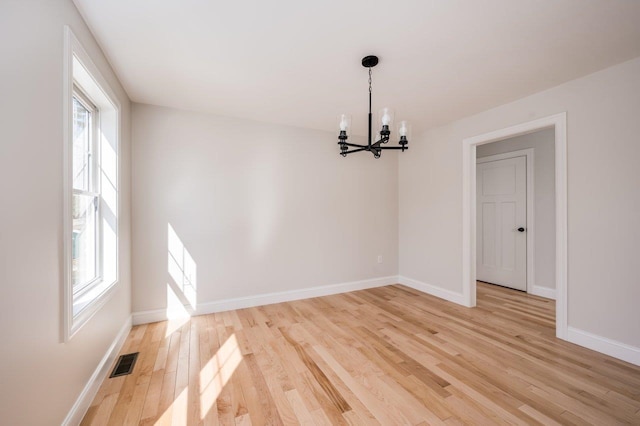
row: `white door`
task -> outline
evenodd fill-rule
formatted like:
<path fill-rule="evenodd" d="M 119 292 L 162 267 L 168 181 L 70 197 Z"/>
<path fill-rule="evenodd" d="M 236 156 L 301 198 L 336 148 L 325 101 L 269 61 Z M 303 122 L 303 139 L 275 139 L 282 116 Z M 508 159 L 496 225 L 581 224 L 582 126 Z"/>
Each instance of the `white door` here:
<path fill-rule="evenodd" d="M 479 158 L 477 166 L 477 249 L 477 268 L 476 275 L 478 280 L 526 291 L 526 186 L 526 156 L 501 160 L 484 162 Z"/>

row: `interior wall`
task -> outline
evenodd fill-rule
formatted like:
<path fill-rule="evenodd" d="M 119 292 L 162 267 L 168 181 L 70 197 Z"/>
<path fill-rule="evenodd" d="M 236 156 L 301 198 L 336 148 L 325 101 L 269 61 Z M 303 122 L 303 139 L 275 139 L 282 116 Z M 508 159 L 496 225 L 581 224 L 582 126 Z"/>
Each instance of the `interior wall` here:
<path fill-rule="evenodd" d="M 61 423 L 76 400 L 118 333 L 130 316 L 130 143 L 129 100 L 91 34 L 70 0 L 3 0 L 0 4 L 0 55 L 2 62 L 0 84 L 0 221 L 0 283 L 2 290 L 0 301 L 0 423 L 14 425 L 48 425 Z M 63 215 L 63 26 L 69 25 L 110 84 L 122 105 L 122 134 L 121 138 L 119 248 L 120 281 L 110 301 L 67 343 L 62 343 Z"/>
<path fill-rule="evenodd" d="M 534 149 L 534 227 L 535 237 L 534 242 L 535 258 L 534 273 L 536 286 L 555 289 L 555 154 L 555 142 L 554 129 L 546 129 L 504 140 L 478 146 L 476 153 L 477 158 L 516 151 L 530 148 Z"/>
<path fill-rule="evenodd" d="M 134 173 L 133 180 L 133 222 L 134 276 L 133 312 L 167 309 L 167 288 L 174 290 L 181 278 L 173 276 L 168 270 L 173 261 L 168 255 L 169 225 L 195 263 L 197 283 L 197 305 L 218 301 L 398 275 L 397 152 L 386 152 L 377 160 L 367 152 L 341 158 L 337 144 L 337 134 L 228 118 L 147 105 L 133 104 Z"/>
<path fill-rule="evenodd" d="M 463 139 L 566 111 L 568 123 L 568 326 L 640 348 L 637 302 L 640 298 L 640 290 L 636 268 L 640 228 L 633 226 L 640 210 L 640 170 L 638 166 L 640 123 L 640 57 L 556 87 L 429 131 L 416 138 L 409 155 L 400 157 L 399 174 L 400 232 L 400 274 L 454 292 L 462 292 L 462 143 Z"/>

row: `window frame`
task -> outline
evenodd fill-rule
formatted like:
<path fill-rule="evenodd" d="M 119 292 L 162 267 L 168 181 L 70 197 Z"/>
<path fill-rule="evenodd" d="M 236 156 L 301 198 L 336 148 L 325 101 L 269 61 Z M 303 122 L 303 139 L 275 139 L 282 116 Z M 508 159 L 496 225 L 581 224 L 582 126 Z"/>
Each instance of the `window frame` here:
<path fill-rule="evenodd" d="M 74 79 L 72 91 L 72 103 L 74 98 L 90 113 L 89 130 L 90 139 L 89 142 L 89 158 L 87 162 L 89 169 L 89 181 L 87 190 L 76 189 L 73 185 L 73 176 L 71 184 L 72 197 L 77 194 L 94 197 L 97 201 L 96 206 L 96 213 L 95 219 L 97 223 L 95 231 L 95 277 L 79 286 L 72 284 L 72 290 L 74 299 L 79 298 L 91 291 L 94 287 L 102 282 L 103 278 L 103 246 L 102 211 L 100 199 L 101 195 L 101 182 L 99 170 L 100 166 L 100 140 L 99 136 L 100 128 L 100 110 L 84 91 L 80 85 Z M 71 167 L 73 172 L 73 126 L 72 129 L 72 145 L 71 152 L 72 160 Z"/>
<path fill-rule="evenodd" d="M 65 25 L 63 35 L 63 95 L 63 235 L 62 240 L 63 252 L 61 269 L 64 273 L 61 282 L 62 304 L 61 342 L 68 342 L 112 297 L 120 281 L 119 260 L 120 175 L 121 105 L 118 98 L 69 27 Z M 74 92 L 82 94 L 78 98 L 84 106 L 93 106 L 98 113 L 93 117 L 92 130 L 93 168 L 91 177 L 98 186 L 90 189 L 98 192 L 98 213 L 96 218 L 100 241 L 97 245 L 97 277 L 79 289 L 74 289 L 72 272 L 73 196 L 73 107 Z"/>

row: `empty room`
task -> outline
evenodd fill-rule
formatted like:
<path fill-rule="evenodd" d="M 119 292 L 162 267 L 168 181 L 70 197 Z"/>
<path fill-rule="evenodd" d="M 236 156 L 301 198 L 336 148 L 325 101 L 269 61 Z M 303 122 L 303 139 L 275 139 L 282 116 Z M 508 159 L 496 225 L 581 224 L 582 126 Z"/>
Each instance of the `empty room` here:
<path fill-rule="evenodd" d="M 235 425 L 640 424 L 640 226 L 640 2 L 632 0 L 553 0 L 249 1 L 0 0 L 0 285 L 0 425 Z"/>

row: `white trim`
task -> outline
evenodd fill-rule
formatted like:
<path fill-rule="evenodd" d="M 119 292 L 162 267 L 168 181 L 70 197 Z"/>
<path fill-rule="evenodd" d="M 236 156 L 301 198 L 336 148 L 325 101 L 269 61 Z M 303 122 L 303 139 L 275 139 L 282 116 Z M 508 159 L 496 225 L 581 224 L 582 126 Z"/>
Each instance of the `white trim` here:
<path fill-rule="evenodd" d="M 168 320 L 167 312 L 166 309 L 159 309 L 157 310 L 150 310 L 134 312 L 132 314 L 132 323 L 134 326 L 137 325 L 146 324 Z"/>
<path fill-rule="evenodd" d="M 99 388 L 109 372 L 112 365 L 122 348 L 132 326 L 132 317 L 129 316 L 115 338 L 90 378 L 62 423 L 63 426 L 70 425 L 79 425 L 90 406 Z"/>
<path fill-rule="evenodd" d="M 555 131 L 555 182 L 556 224 L 556 337 L 567 340 L 568 316 L 568 263 L 567 246 L 568 230 L 567 217 L 568 213 L 567 174 L 567 120 L 566 113 L 557 115 L 554 125 Z"/>
<path fill-rule="evenodd" d="M 623 343 L 572 327 L 568 327 L 567 341 L 622 360 L 636 365 L 640 366 L 640 348 Z"/>
<path fill-rule="evenodd" d="M 72 131 L 71 122 L 72 118 L 73 76 L 73 41 L 75 37 L 68 26 L 64 26 L 64 48 L 63 72 L 63 150 L 63 257 L 63 277 L 61 281 L 62 287 L 62 325 L 61 336 L 63 342 L 67 342 L 72 335 L 73 315 L 73 286 L 70 281 L 72 273 L 70 269 L 71 261 L 71 241 L 69 237 L 72 227 L 71 221 L 72 209 L 72 148 L 69 142 L 72 137 Z"/>
<path fill-rule="evenodd" d="M 555 300 L 556 298 L 556 290 L 552 288 L 540 286 L 539 285 L 535 285 L 530 288 L 532 289 L 528 290 L 528 293 L 537 296 Z"/>
<path fill-rule="evenodd" d="M 528 148 L 526 149 L 518 150 L 505 153 L 482 157 L 476 159 L 476 164 L 502 160 L 507 159 L 524 156 L 526 157 L 526 235 L 527 238 L 526 243 L 526 283 L 527 293 L 532 293 L 533 289 L 536 285 L 535 276 L 535 234 L 536 230 L 535 223 L 535 176 L 534 172 L 535 162 L 535 152 L 534 148 Z"/>
<path fill-rule="evenodd" d="M 74 34 L 69 26 L 65 26 L 63 32 L 63 100 L 63 198 L 63 268 L 61 312 L 63 317 L 61 323 L 61 340 L 66 343 L 111 297 L 113 293 L 112 289 L 119 283 L 119 247 L 120 187 L 121 117 L 121 104 L 108 83 Z M 94 93 L 86 93 L 94 103 L 108 103 L 115 113 L 113 121 L 116 131 L 115 137 L 116 151 L 116 186 L 115 241 L 114 265 L 116 270 L 109 279 L 103 278 L 104 282 L 96 285 L 96 291 L 99 295 L 74 318 L 73 311 L 74 300 L 71 267 L 71 242 L 70 238 L 72 227 L 72 150 L 71 146 L 72 132 L 72 103 L 74 78 L 81 80 L 79 85 L 85 92 L 93 90 Z M 74 57 L 83 67 L 77 67 L 77 76 L 74 68 Z M 103 246 L 99 252 L 104 255 Z M 98 105 L 105 111 L 104 105 Z M 101 239 L 102 245 L 105 239 Z"/>
<path fill-rule="evenodd" d="M 72 318 L 72 322 L 68 331 L 67 341 L 87 322 L 109 301 L 115 292 L 115 284 L 108 285 L 104 281 L 92 288 L 90 292 L 94 292 L 97 294 L 87 306 L 79 312 Z M 71 306 L 73 309 L 73 304 L 71 300 Z"/>
<path fill-rule="evenodd" d="M 291 301 L 331 295 L 366 289 L 395 284 L 399 282 L 397 276 L 382 277 L 350 282 L 314 287 L 303 289 L 270 293 L 260 295 L 226 299 L 198 304 L 192 315 L 201 315 L 231 310 L 247 308 Z M 143 311 L 133 313 L 133 324 L 136 325 L 168 320 L 166 309 Z"/>
<path fill-rule="evenodd" d="M 555 186 L 556 210 L 556 337 L 567 340 L 567 209 L 567 155 L 566 112 L 557 114 L 473 137 L 464 139 L 462 145 L 462 198 L 463 211 L 462 234 L 462 284 L 465 306 L 476 306 L 476 205 L 476 196 L 475 192 L 476 178 L 476 146 L 525 134 L 547 128 L 555 128 Z"/>
<path fill-rule="evenodd" d="M 406 286 L 430 295 L 461 305 L 466 305 L 466 301 L 463 294 L 444 289 L 440 287 L 425 283 L 403 276 L 399 276 L 399 283 Z"/>

